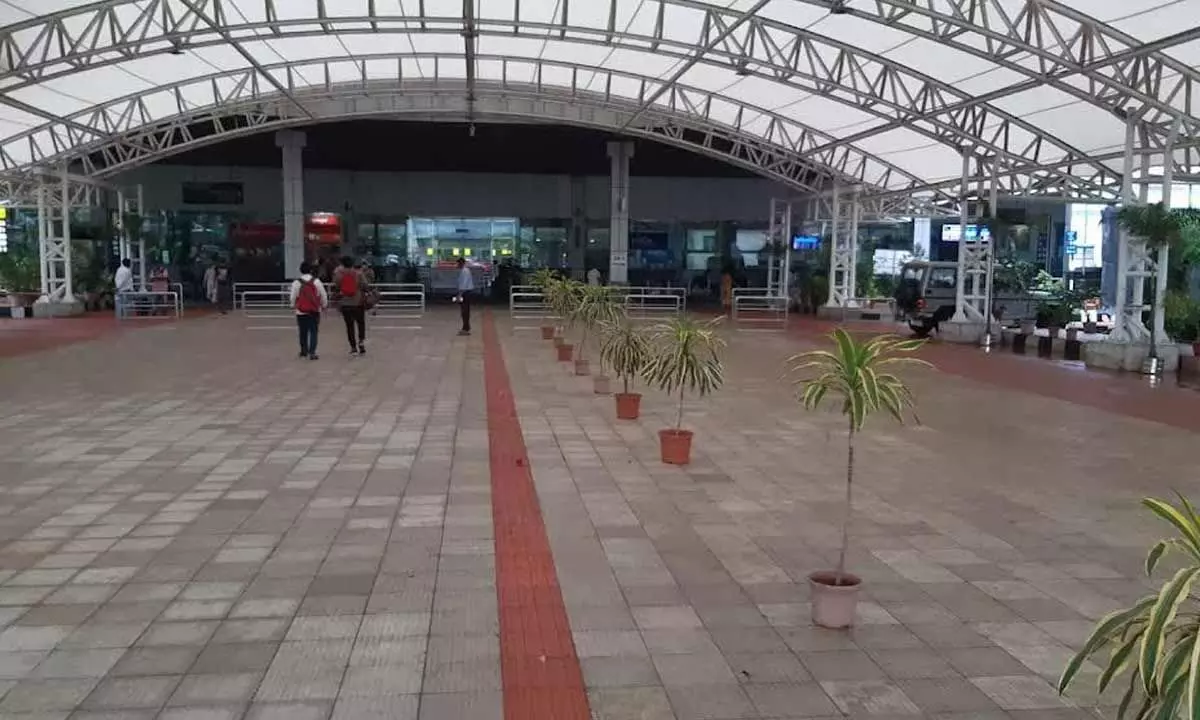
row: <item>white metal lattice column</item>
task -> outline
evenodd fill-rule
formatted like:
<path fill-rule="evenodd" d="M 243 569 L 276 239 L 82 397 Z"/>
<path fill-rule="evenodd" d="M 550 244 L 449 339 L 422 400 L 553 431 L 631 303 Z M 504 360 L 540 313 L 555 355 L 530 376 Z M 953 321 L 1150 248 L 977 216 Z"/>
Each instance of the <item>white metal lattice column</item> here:
<path fill-rule="evenodd" d="M 988 281 L 992 244 L 984 239 L 978 230 L 972 240 L 967 230 L 972 218 L 972 208 L 968 196 L 971 154 L 965 149 L 962 157 L 962 171 L 958 254 L 956 280 L 956 296 L 955 313 L 951 322 L 960 323 L 986 322 L 986 310 L 988 302 Z"/>
<path fill-rule="evenodd" d="M 1147 254 L 1144 242 L 1132 236 L 1118 223 L 1117 283 L 1113 314 L 1113 326 L 1106 340 L 1119 343 L 1132 343 L 1148 342 L 1149 332 L 1142 319 L 1144 281 L 1147 276 Z M 1136 115 L 1130 115 L 1126 120 L 1126 132 L 1123 164 L 1122 203 L 1128 205 L 1135 202 L 1132 180 L 1135 162 L 1133 153 L 1136 134 Z M 1147 188 L 1143 182 L 1143 191 Z"/>
<path fill-rule="evenodd" d="M 133 287 L 144 291 L 148 289 L 147 278 L 147 259 L 145 234 L 144 194 L 142 185 L 138 185 L 132 198 L 123 191 L 118 192 L 119 252 L 121 260 L 130 259 L 133 276 Z"/>
<path fill-rule="evenodd" d="M 787 297 L 789 292 L 792 226 L 792 207 L 789 202 L 773 198 L 770 202 L 770 208 L 768 238 L 768 246 L 771 250 L 768 262 L 768 295 L 776 297 Z"/>
<path fill-rule="evenodd" d="M 71 190 L 68 172 L 64 167 L 60 182 L 56 183 L 43 179 L 38 191 L 38 209 L 39 247 L 42 275 L 40 303 L 74 303 L 71 256 L 70 216 L 71 210 Z"/>
<path fill-rule="evenodd" d="M 833 190 L 832 209 L 832 245 L 830 254 L 829 295 L 827 307 L 848 307 L 853 305 L 855 294 L 857 251 L 857 235 L 859 208 L 857 192 L 849 202 L 845 202 L 838 187 Z"/>

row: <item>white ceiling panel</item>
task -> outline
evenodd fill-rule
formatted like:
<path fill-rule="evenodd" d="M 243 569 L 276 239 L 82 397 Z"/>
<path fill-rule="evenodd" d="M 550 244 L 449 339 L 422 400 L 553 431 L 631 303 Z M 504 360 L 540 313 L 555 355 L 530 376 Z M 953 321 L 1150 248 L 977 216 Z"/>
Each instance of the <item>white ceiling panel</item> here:
<path fill-rule="evenodd" d="M 944 42 L 917 37 L 913 31 L 940 32 L 946 26 L 929 16 L 952 11 L 950 0 L 934 0 L 882 22 L 873 22 L 876 13 L 893 5 L 872 0 L 848 0 L 854 12 L 834 16 L 817 0 L 771 0 L 758 12 L 768 23 L 756 27 L 737 22 L 735 13 L 750 9 L 758 0 L 473 0 L 480 33 L 477 77 L 485 81 L 533 82 L 615 93 L 636 100 L 646 84 L 633 77 L 614 76 L 608 70 L 654 80 L 669 78 L 699 53 L 696 42 L 713 42 L 722 27 L 730 34 L 704 62 L 691 63 L 679 82 L 702 91 L 692 99 L 705 102 L 714 122 L 735 122 L 740 105 L 761 107 L 799 125 L 843 138 L 887 126 L 886 120 L 834 98 L 849 96 L 838 85 L 828 86 L 790 73 L 792 64 L 804 72 L 815 61 L 819 76 L 832 72 L 842 87 L 854 83 L 864 95 L 880 94 L 880 109 L 892 102 L 908 110 L 920 85 L 912 76 L 929 76 L 951 86 L 965 98 L 989 93 L 989 106 L 1033 127 L 1009 127 L 1009 150 L 1040 162 L 1072 149 L 1093 153 L 1121 146 L 1125 126 L 1109 109 L 1115 103 L 1130 106 L 1139 101 L 1115 97 L 1111 88 L 1089 101 L 1096 89 L 1083 77 L 1059 72 L 1059 80 L 1082 91 L 1078 95 L 1042 86 L 1015 91 L 1044 69 L 1036 54 L 1000 46 L 1004 56 L 995 59 L 985 34 L 967 25 Z M 178 112 L 173 95 L 154 89 L 219 73 L 239 72 L 250 64 L 201 18 L 188 25 L 184 53 L 164 54 L 169 42 L 162 25 L 189 16 L 184 0 L 164 0 L 149 22 L 143 21 L 149 0 L 0 0 L 0 26 L 17 24 L 7 58 L 22 65 L 7 71 L 0 65 L 0 89 L 15 99 L 59 116 L 141 92 L 156 115 Z M 466 77 L 462 0 L 222 0 L 220 16 L 244 51 L 262 65 L 292 64 L 272 75 L 300 86 L 433 74 L 456 82 Z M 1156 41 L 1194 26 L 1200 0 L 1090 0 L 1044 7 L 1059 34 L 1068 39 L 1088 23 L 1101 39 L 1097 48 L 1124 49 L 1123 32 L 1133 43 Z M 958 152 L 952 145 L 972 137 L 948 138 L 943 145 L 909 129 L 896 129 L 856 140 L 865 149 L 933 180 L 957 175 Z M 1181 112 L 1192 113 L 1191 96 L 1178 91 L 1179 70 L 1165 68 L 1155 102 Z M 988 21 L 1003 34 L 1003 18 L 1016 19 L 1030 0 L 981 0 Z M 0 107 L 0 140 L 43 125 L 41 118 Z M 1164 53 L 1193 69 L 1200 65 L 1200 39 L 1167 48 Z M 188 104 L 212 102 L 212 82 L 193 83 L 182 92 Z M 901 87 L 879 85 L 884 66 L 868 57 L 872 53 L 903 70 L 895 79 Z M 766 116 L 743 115 L 746 132 L 779 133 Z M 1053 34 L 1044 27 L 1031 39 L 1058 53 Z M 707 25 L 706 5 L 726 14 L 726 25 Z M 727 54 L 744 50 L 746 72 L 736 73 Z M 979 134 L 986 140 L 1004 118 L 993 116 Z M 797 30 L 815 38 L 811 47 L 793 42 Z M 840 56 L 838 44 L 857 56 L 857 65 Z M 61 13 L 49 29 L 41 14 Z M 217 88 L 227 90 L 237 81 L 218 79 Z M 414 19 L 421 12 L 431 21 L 421 28 Z M 658 33 L 665 44 L 653 48 L 650 41 Z M 1198 135 L 1200 118 L 1187 117 Z M 1089 18 L 1111 22 L 1117 33 Z M 1010 62 L 1027 72 L 1000 67 Z"/>

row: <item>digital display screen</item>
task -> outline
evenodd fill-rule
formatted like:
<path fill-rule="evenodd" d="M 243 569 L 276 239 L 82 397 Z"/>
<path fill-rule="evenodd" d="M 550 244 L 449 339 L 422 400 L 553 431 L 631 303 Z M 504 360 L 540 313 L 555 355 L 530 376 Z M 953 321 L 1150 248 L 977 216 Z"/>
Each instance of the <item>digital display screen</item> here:
<path fill-rule="evenodd" d="M 792 249 L 797 251 L 814 250 L 819 249 L 821 245 L 821 240 L 819 236 L 803 235 L 795 235 L 792 241 Z"/>
<path fill-rule="evenodd" d="M 966 226 L 967 242 L 975 242 L 981 240 L 985 241 L 990 240 L 990 232 L 988 228 L 972 224 Z M 962 234 L 960 230 L 961 226 L 958 224 L 946 224 L 942 226 L 942 233 L 941 238 L 943 242 L 960 242 Z"/>

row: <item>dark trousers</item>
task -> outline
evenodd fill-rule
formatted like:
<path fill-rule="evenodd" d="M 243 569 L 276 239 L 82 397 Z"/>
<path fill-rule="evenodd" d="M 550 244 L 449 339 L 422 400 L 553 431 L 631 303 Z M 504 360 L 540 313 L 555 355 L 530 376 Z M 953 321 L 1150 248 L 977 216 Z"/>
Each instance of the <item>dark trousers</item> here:
<path fill-rule="evenodd" d="M 365 308 L 361 306 L 342 307 L 342 314 L 345 324 L 347 337 L 351 350 L 356 350 L 364 344 L 365 338 Z"/>
<path fill-rule="evenodd" d="M 471 328 L 470 310 L 471 308 L 472 294 L 469 292 L 463 292 L 461 295 L 460 310 L 461 314 L 462 332 L 470 332 Z"/>
<path fill-rule="evenodd" d="M 309 356 L 315 355 L 317 351 L 320 313 L 305 313 L 296 316 L 299 333 L 300 350 L 302 355 Z"/>

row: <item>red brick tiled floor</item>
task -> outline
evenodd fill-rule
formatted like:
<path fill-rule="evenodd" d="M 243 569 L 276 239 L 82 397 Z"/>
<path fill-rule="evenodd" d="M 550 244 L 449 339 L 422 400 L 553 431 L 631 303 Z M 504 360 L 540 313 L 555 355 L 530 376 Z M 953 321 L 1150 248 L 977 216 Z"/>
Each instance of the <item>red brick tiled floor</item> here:
<path fill-rule="evenodd" d="M 483 331 L 488 428 L 495 536 L 496 575 L 499 610 L 501 665 L 506 720 L 552 719 L 557 720 L 587 720 L 590 716 L 580 665 L 576 653 L 539 503 L 530 472 L 529 463 L 502 350 L 490 311 L 484 316 Z"/>
<path fill-rule="evenodd" d="M 944 373 L 1017 391 L 1056 399 L 1132 417 L 1162 423 L 1183 429 L 1200 432 L 1200 396 L 1193 390 L 1178 387 L 1170 376 L 1153 388 L 1146 379 L 1136 374 L 1121 374 L 1089 370 L 1081 364 L 1012 354 L 1009 349 L 997 346 L 989 354 L 975 347 L 933 341 L 922 350 L 922 355 Z M 838 323 L 807 318 L 792 319 L 790 331 L 808 338 L 830 332 Z M 856 333 L 895 332 L 898 326 L 888 323 L 851 323 L 844 326 Z"/>
<path fill-rule="evenodd" d="M 111 313 L 96 313 L 73 318 L 45 319 L 35 319 L 31 318 L 16 320 L 8 318 L 0 319 L 0 358 L 14 357 L 76 343 L 90 341 L 120 331 L 120 326 Z"/>

